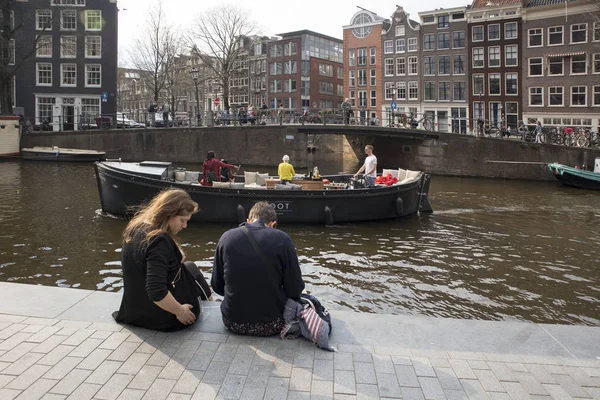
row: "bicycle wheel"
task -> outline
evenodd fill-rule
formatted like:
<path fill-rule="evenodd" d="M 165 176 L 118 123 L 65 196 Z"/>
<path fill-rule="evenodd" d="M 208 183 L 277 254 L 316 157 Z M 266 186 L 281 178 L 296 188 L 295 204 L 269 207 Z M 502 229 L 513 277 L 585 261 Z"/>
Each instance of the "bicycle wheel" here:
<path fill-rule="evenodd" d="M 423 128 L 428 131 L 431 131 L 433 127 L 432 121 L 428 119 L 424 119 L 422 123 L 423 124 Z"/>
<path fill-rule="evenodd" d="M 564 140 L 564 145 L 567 146 L 574 146 L 575 144 L 575 140 L 571 134 L 566 134 Z"/>
<path fill-rule="evenodd" d="M 577 136 L 575 143 L 577 147 L 587 147 L 589 146 L 589 142 L 587 137 L 583 134 Z"/>

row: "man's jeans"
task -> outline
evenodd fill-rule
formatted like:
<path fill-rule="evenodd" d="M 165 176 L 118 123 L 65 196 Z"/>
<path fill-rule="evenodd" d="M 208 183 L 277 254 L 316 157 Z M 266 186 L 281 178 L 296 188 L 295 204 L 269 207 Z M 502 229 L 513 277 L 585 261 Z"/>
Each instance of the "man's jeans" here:
<path fill-rule="evenodd" d="M 371 187 L 375 186 L 375 177 L 365 175 L 364 178 L 366 188 L 367 187 Z"/>

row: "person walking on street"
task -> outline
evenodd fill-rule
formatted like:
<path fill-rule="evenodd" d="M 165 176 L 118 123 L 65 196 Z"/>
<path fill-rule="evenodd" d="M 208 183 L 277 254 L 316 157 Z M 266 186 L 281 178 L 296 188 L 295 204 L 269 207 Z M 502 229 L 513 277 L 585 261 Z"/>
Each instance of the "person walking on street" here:
<path fill-rule="evenodd" d="M 344 124 L 348 125 L 350 121 L 350 116 L 352 109 L 352 105 L 348 97 L 344 101 L 341 106 L 343 112 L 343 116 Z"/>
<path fill-rule="evenodd" d="M 170 107 L 168 102 L 166 100 L 163 104 L 162 108 L 163 120 L 163 125 L 165 128 L 169 126 L 169 119 Z"/>
<path fill-rule="evenodd" d="M 373 145 L 366 145 L 364 150 L 367 156 L 363 165 L 354 176 L 355 180 L 359 174 L 364 171 L 364 178 L 366 187 L 373 187 L 375 184 L 375 179 L 377 176 L 377 159 L 373 152 Z"/>
<path fill-rule="evenodd" d="M 151 127 L 155 127 L 155 121 L 156 123 L 155 115 L 157 110 L 157 106 L 152 102 L 149 107 L 148 110 L 150 118 L 150 125 Z"/>
<path fill-rule="evenodd" d="M 280 104 L 277 115 L 278 115 L 279 123 L 281 125 L 283 124 L 285 116 L 285 110 L 282 102 Z"/>
<path fill-rule="evenodd" d="M 542 138 L 543 140 L 543 128 L 541 123 L 542 122 L 538 120 L 535 129 L 536 136 L 535 143 L 539 143 L 539 144 L 543 143 Z"/>

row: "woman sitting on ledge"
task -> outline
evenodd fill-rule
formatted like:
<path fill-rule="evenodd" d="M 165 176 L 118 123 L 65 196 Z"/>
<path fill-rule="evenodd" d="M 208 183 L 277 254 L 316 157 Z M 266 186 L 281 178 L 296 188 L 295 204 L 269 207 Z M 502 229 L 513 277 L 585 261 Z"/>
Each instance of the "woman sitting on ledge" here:
<path fill-rule="evenodd" d="M 124 291 L 120 310 L 112 314 L 117 322 L 131 324 L 150 329 L 169 331 L 179 330 L 195 322 L 200 312 L 199 296 L 204 300 L 211 297 L 210 289 L 195 263 L 185 261 L 185 256 L 175 237 L 187 224 L 192 215 L 198 211 L 198 206 L 185 191 L 178 189 L 167 189 L 156 196 L 145 206 L 140 209 L 124 230 L 121 260 L 123 271 Z"/>

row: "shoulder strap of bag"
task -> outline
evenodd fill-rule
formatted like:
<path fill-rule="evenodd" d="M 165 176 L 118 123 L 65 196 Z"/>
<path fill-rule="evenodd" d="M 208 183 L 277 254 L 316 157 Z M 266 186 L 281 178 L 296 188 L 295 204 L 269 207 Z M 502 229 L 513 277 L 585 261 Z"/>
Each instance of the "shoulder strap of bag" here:
<path fill-rule="evenodd" d="M 246 226 L 242 224 L 241 228 L 247 237 L 251 245 L 255 251 L 261 258 L 264 264 L 268 266 L 269 268 L 273 268 L 280 275 L 280 271 L 271 264 L 265 257 L 263 253 L 256 242 Z"/>

